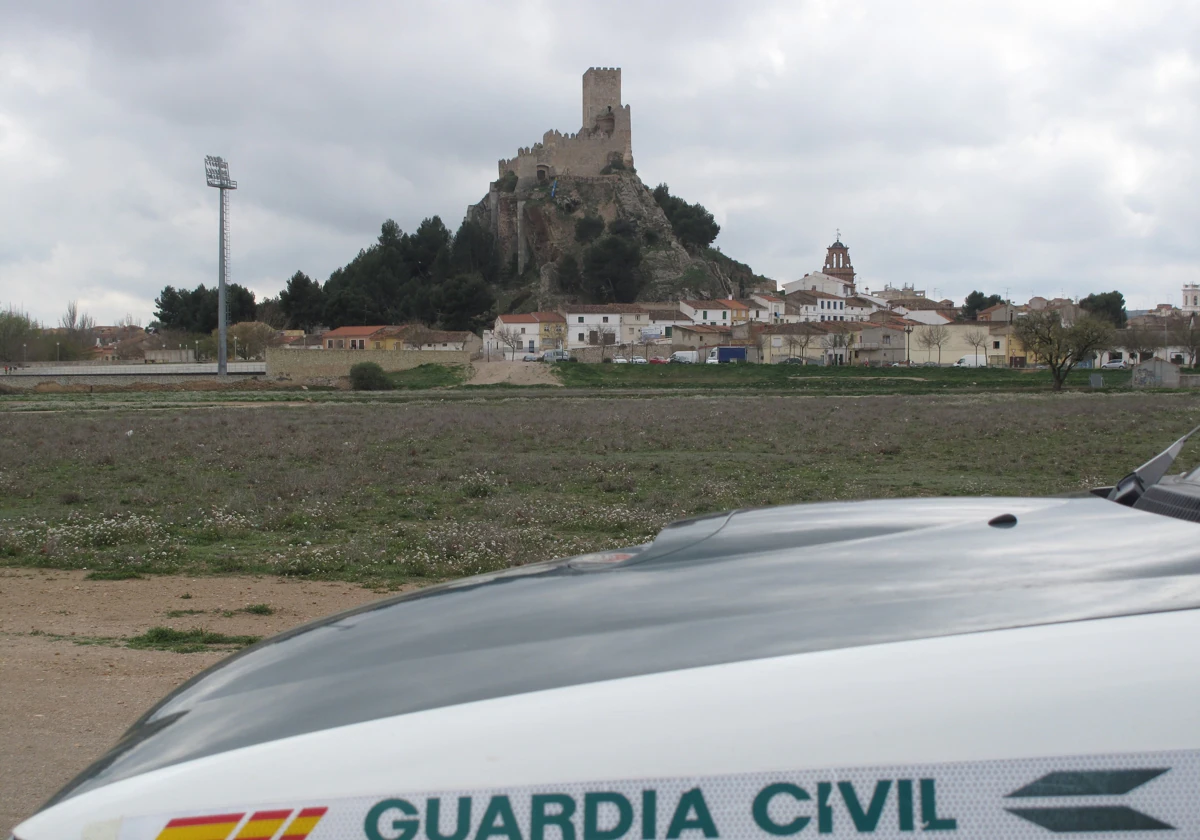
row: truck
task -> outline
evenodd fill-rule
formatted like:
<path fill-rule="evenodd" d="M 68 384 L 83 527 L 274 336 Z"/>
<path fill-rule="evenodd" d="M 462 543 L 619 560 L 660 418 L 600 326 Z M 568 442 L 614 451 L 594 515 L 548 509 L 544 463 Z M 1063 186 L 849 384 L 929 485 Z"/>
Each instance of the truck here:
<path fill-rule="evenodd" d="M 980 367 L 987 367 L 987 359 L 985 355 L 966 355 L 957 360 L 954 365 L 956 367 L 967 367 L 971 368 Z"/>
<path fill-rule="evenodd" d="M 695 350 L 681 350 L 672 352 L 669 358 L 669 363 L 675 363 L 694 364 L 699 362 L 699 352 Z"/>
<path fill-rule="evenodd" d="M 709 350 L 706 362 L 708 364 L 731 363 L 742 363 L 746 362 L 746 347 L 714 347 Z"/>

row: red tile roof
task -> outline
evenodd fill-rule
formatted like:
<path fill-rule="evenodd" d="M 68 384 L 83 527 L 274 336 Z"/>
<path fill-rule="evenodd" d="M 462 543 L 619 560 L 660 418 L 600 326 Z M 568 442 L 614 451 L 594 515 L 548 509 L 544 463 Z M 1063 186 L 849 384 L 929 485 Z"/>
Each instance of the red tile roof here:
<path fill-rule="evenodd" d="M 554 312 L 534 312 L 532 313 L 499 315 L 499 320 L 503 323 L 509 324 L 518 323 L 565 323 L 565 319 L 561 314 Z"/>
<path fill-rule="evenodd" d="M 323 334 L 322 338 L 351 338 L 368 337 L 386 328 L 388 325 L 375 325 L 373 326 L 345 326 L 334 329 Z"/>

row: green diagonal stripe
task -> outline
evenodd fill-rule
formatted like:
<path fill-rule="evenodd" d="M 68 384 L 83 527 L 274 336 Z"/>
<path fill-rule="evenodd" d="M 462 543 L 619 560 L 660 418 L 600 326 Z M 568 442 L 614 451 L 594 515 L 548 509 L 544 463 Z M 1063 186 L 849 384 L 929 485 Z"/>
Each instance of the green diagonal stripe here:
<path fill-rule="evenodd" d="M 1092 806 L 1088 807 L 1042 808 L 1009 808 L 1008 812 L 1056 833 L 1140 831 L 1173 830 L 1173 826 L 1125 806 Z"/>
<path fill-rule="evenodd" d="M 1045 797 L 1123 795 L 1166 772 L 1169 768 L 1155 769 L 1137 769 L 1086 771 L 1059 771 L 1050 773 L 1008 795 L 1010 797 Z"/>

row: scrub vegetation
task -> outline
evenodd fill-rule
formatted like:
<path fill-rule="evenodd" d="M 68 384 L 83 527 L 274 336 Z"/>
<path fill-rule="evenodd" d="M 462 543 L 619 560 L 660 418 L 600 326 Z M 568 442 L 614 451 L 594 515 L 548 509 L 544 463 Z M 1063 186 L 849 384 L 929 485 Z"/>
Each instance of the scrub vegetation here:
<path fill-rule="evenodd" d="M 1113 482 L 1196 424 L 1200 394 L 946 394 L 816 398 L 786 394 L 740 393 L 644 397 L 507 398 L 186 409 L 0 413 L 0 565 L 86 569 L 97 579 L 136 575 L 260 573 L 394 585 L 458 577 L 528 562 L 644 542 L 672 520 L 738 506 L 905 496 L 1062 493 Z M 265 614 L 264 605 L 252 604 L 245 611 Z"/>

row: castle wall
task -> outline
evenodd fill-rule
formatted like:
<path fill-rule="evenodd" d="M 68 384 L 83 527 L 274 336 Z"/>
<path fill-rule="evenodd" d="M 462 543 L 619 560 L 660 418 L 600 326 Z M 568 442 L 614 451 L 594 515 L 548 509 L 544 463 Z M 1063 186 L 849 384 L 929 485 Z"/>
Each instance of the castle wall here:
<path fill-rule="evenodd" d="M 621 81 L 620 68 L 590 68 L 583 76 L 583 125 L 577 134 L 564 134 L 556 130 L 545 132 L 541 143 L 519 149 L 516 157 L 498 161 L 498 175 L 502 177 L 509 170 L 518 176 L 517 191 L 523 191 L 537 185 L 539 167 L 545 168 L 545 178 L 552 179 L 560 175 L 597 176 L 617 156 L 628 168 L 633 166 L 630 107 L 620 103 Z"/>

